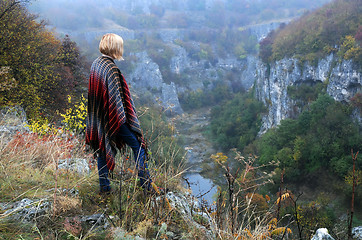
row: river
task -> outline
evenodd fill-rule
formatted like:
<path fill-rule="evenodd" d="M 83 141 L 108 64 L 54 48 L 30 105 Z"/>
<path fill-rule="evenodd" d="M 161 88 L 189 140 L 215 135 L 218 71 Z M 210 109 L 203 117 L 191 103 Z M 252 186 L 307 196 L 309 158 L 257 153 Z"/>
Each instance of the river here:
<path fill-rule="evenodd" d="M 210 156 L 216 152 L 211 143 L 203 133 L 208 125 L 210 120 L 210 109 L 201 109 L 191 113 L 187 113 L 174 117 L 172 120 L 175 125 L 179 136 L 184 139 L 184 146 L 186 151 L 187 165 L 186 163 L 187 170 L 184 175 L 185 182 L 185 186 L 191 188 L 192 194 L 200 200 L 202 199 L 206 200 L 209 205 L 215 201 L 215 196 L 217 192 L 217 187 L 212 180 L 207 178 L 201 174 L 203 164 L 207 164 L 210 160 Z"/>

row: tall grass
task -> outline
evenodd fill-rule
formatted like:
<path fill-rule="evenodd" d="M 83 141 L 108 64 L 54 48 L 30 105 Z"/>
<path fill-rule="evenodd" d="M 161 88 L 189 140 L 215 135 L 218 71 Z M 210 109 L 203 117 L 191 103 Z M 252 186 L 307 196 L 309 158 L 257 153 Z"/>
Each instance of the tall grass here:
<path fill-rule="evenodd" d="M 277 204 L 271 200 L 269 196 L 257 193 L 261 187 L 270 182 L 272 175 L 263 171 L 263 169 L 276 163 L 271 163 L 267 165 L 256 166 L 256 161 L 257 157 L 251 155 L 247 157 L 242 156 L 239 152 L 235 150 L 235 157 L 236 163 L 232 164 L 228 163 L 228 157 L 221 153 L 212 155 L 212 159 L 220 166 L 223 171 L 227 184 L 226 190 L 222 191 L 219 187 L 218 195 L 214 210 L 209 212 L 212 220 L 212 229 L 218 239 L 235 239 L 239 240 L 256 239 L 291 239 L 291 229 L 282 225 L 277 216 Z"/>
<path fill-rule="evenodd" d="M 86 150 L 82 136 L 76 136 L 60 130 L 41 134 L 30 132 L 19 132 L 9 140 L 4 136 L 0 136 L 0 203 L 4 203 L 3 209 L 0 213 L 0 235 L 7 239 L 20 236 L 31 239 L 36 237 L 52 239 L 56 236 L 73 239 L 113 239 L 113 229 L 117 227 L 123 228 L 131 235 L 149 236 L 156 237 L 161 223 L 166 222 L 180 234 L 184 231 L 189 233 L 189 227 L 186 223 L 182 223 L 182 218 L 177 211 L 172 210 L 168 201 L 163 193 L 167 191 L 179 191 L 183 188 L 180 183 L 184 160 L 182 149 L 178 146 L 175 138 L 165 135 L 160 126 L 147 130 L 152 137 L 148 163 L 153 182 L 158 186 L 157 191 L 145 192 L 138 184 L 137 173 L 132 155 L 129 149 L 117 155 L 116 167 L 112 175 L 111 184 L 113 191 L 111 195 L 105 196 L 99 194 L 98 175 L 92 153 Z M 25 198 L 52 203 L 45 216 L 39 216 L 34 219 L 30 227 L 24 224 L 14 224 L 14 213 L 4 214 L 12 204 Z M 71 160 L 79 158 L 89 160 L 90 174 L 81 175 L 73 169 L 59 169 L 58 165 L 60 160 Z M 100 213 L 105 216 L 112 228 L 105 231 L 98 231 L 96 225 L 87 226 L 80 221 L 81 216 L 96 214 Z M 156 122 L 151 116 L 150 121 L 153 126 L 163 124 Z M 33 231 L 35 226 L 38 231 Z"/>
<path fill-rule="evenodd" d="M 193 208 L 192 219 L 185 217 L 181 210 L 173 206 L 167 196 L 166 192 L 186 192 L 181 183 L 181 176 L 184 172 L 184 152 L 179 145 L 175 136 L 175 128 L 146 110 L 140 114 L 144 121 L 144 127 L 149 144 L 149 154 L 148 165 L 152 179 L 156 186 L 155 190 L 145 191 L 139 186 L 132 154 L 129 148 L 117 155 L 116 167 L 111 177 L 112 194 L 106 196 L 99 194 L 98 174 L 92 152 L 87 151 L 82 136 L 76 136 L 60 130 L 42 134 L 23 132 L 14 135 L 9 141 L 4 136 L 0 137 L 0 201 L 5 208 L 0 213 L 0 235 L 5 239 L 21 238 L 26 239 L 119 239 L 122 232 L 129 237 L 140 236 L 146 239 L 167 239 L 167 232 L 173 232 L 175 238 L 194 239 L 270 239 L 276 236 L 281 236 L 289 229 L 278 227 L 274 219 L 275 205 L 269 204 L 262 209 L 259 201 L 266 201 L 266 197 L 256 193 L 256 189 L 268 181 L 268 176 L 256 174 L 258 167 L 254 166 L 254 158 L 244 158 L 237 153 L 236 158 L 240 163 L 240 170 L 235 172 L 220 158 L 216 158 L 224 172 L 227 180 L 232 183 L 226 191 L 220 191 L 216 205 L 202 209 L 203 215 Z M 25 198 L 33 199 L 35 203 L 48 202 L 51 206 L 45 214 L 37 216 L 29 223 L 14 218 L 14 213 L 5 214 L 5 210 L 14 203 Z M 60 160 L 78 159 L 88 159 L 90 171 L 88 174 L 80 174 L 73 169 L 62 169 L 58 167 Z M 103 229 L 103 225 L 85 224 L 84 216 L 99 216 L 98 220 L 107 221 L 110 227 Z"/>

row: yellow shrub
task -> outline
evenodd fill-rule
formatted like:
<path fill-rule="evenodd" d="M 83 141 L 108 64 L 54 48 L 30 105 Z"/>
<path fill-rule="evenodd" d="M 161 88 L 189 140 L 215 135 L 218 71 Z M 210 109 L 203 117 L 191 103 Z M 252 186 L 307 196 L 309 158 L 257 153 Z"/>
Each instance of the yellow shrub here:
<path fill-rule="evenodd" d="M 67 109 L 65 114 L 60 114 L 63 118 L 62 122 L 65 124 L 65 130 L 67 130 L 71 131 L 75 133 L 79 133 L 83 131 L 85 129 L 86 125 L 87 110 L 86 105 L 86 100 L 84 96 L 82 95 L 79 103 L 75 104 L 74 105 L 74 106 Z M 71 103 L 71 96 L 68 96 L 68 102 Z"/>

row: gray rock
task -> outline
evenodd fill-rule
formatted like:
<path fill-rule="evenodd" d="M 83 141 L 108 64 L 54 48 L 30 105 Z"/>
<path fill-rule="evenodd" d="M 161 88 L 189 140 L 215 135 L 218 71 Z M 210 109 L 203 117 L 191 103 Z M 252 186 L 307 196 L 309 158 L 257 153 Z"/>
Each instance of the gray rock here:
<path fill-rule="evenodd" d="M 226 58 L 219 58 L 218 60 L 217 67 L 218 67 L 227 71 L 229 71 L 235 68 L 237 68 L 241 65 L 239 61 L 234 57 L 230 57 Z"/>
<path fill-rule="evenodd" d="M 6 210 L 2 215 L 1 213 L 0 217 L 7 217 L 12 219 L 19 220 L 25 222 L 31 222 L 37 217 L 45 215 L 50 208 L 50 203 L 44 199 L 35 201 L 27 198 L 25 198 L 20 201 L 13 203 L 11 203 L 1 204 L 1 209 Z"/>
<path fill-rule="evenodd" d="M 147 90 L 158 91 L 162 90 L 163 79 L 158 65 L 148 56 L 147 52 L 141 52 L 134 55 L 137 57 L 137 63 L 134 71 L 130 74 L 129 78 L 133 88 L 134 88 L 139 92 L 143 92 Z"/>
<path fill-rule="evenodd" d="M 338 61 L 335 56 L 331 54 L 325 58 L 320 60 L 316 66 L 305 63 L 301 68 L 297 59 L 291 58 L 286 58 L 271 64 L 269 69 L 265 64 L 260 61 L 256 61 L 256 81 L 255 88 L 257 98 L 265 104 L 268 108 L 268 113 L 263 119 L 263 123 L 260 134 L 271 128 L 275 127 L 280 124 L 281 120 L 295 116 L 299 114 L 302 109 L 296 108 L 296 103 L 288 96 L 287 91 L 288 86 L 299 85 L 304 83 L 312 85 L 321 82 L 327 83 L 327 93 L 337 101 L 349 102 L 351 97 L 356 93 L 362 89 L 361 76 L 361 72 L 357 71 L 355 66 L 352 61 L 345 60 L 340 63 L 335 63 Z"/>
<path fill-rule="evenodd" d="M 185 49 L 181 47 L 176 45 L 172 45 L 172 49 L 173 49 L 175 55 L 171 58 L 170 68 L 171 72 L 178 74 L 179 74 L 190 67 L 190 61 L 192 61 L 188 58 L 187 53 Z"/>
<path fill-rule="evenodd" d="M 352 235 L 353 239 L 360 240 L 362 240 L 362 226 L 358 226 L 360 227 L 356 227 L 352 229 Z"/>
<path fill-rule="evenodd" d="M 158 102 L 168 113 L 177 114 L 184 113 L 179 102 L 176 86 L 173 82 L 169 84 L 164 83 L 159 67 L 148 55 L 147 52 L 143 52 L 135 54 L 138 59 L 136 67 L 132 74 L 130 76 L 132 86 L 138 94 L 145 94 L 148 92 L 152 92 L 152 96 L 154 100 Z"/>
<path fill-rule="evenodd" d="M 58 164 L 58 168 L 61 169 L 67 169 L 71 171 L 76 171 L 78 174 L 83 175 L 89 174 L 90 172 L 89 164 L 87 159 L 77 158 L 73 158 L 75 159 L 63 159 L 59 160 Z"/>
<path fill-rule="evenodd" d="M 251 88 L 254 84 L 254 83 L 256 76 L 256 69 L 258 61 L 258 60 L 255 56 L 249 55 L 248 55 L 244 64 L 244 65 L 241 70 L 242 70 L 242 74 L 240 76 L 240 82 L 243 88 L 247 90 Z"/>
<path fill-rule="evenodd" d="M 18 106 L 14 106 L 16 107 L 5 107 L 0 109 L 0 136 L 7 140 L 10 138 L 18 132 L 30 131 L 29 130 L 29 128 L 25 126 L 28 124 L 28 123 L 25 111 L 22 107 Z"/>
<path fill-rule="evenodd" d="M 313 236 L 311 240 L 334 240 L 334 238 L 330 236 L 327 229 L 325 228 L 321 228 L 317 230 L 315 235 Z"/>
<path fill-rule="evenodd" d="M 162 104 L 161 102 L 162 106 L 166 109 L 166 114 L 168 113 L 169 115 L 178 114 L 182 114 L 183 112 L 179 101 L 175 84 L 172 81 L 170 85 L 163 83 L 162 88 L 162 100 L 161 98 Z"/>
<path fill-rule="evenodd" d="M 199 230 L 204 232 L 205 239 L 215 239 L 211 231 L 206 229 L 205 227 L 199 224 L 193 220 L 193 214 L 194 214 L 191 206 L 195 205 L 195 201 L 197 201 L 190 195 L 177 193 L 169 192 L 166 195 L 166 196 L 170 203 L 172 207 L 173 208 L 179 212 L 186 221 L 195 226 Z M 209 216 L 207 215 L 203 215 L 210 223 L 211 225 L 211 220 Z"/>
<path fill-rule="evenodd" d="M 343 60 L 342 62 L 332 69 L 327 90 L 328 94 L 330 95 L 337 101 L 349 102 L 349 99 L 353 97 L 356 93 L 362 89 L 361 73 L 356 70 L 352 60 Z"/>
<path fill-rule="evenodd" d="M 106 229 L 111 226 L 110 225 L 108 221 L 104 215 L 105 214 L 96 214 L 92 215 L 86 216 L 81 216 L 80 221 L 85 224 L 94 229 L 101 228 Z"/>

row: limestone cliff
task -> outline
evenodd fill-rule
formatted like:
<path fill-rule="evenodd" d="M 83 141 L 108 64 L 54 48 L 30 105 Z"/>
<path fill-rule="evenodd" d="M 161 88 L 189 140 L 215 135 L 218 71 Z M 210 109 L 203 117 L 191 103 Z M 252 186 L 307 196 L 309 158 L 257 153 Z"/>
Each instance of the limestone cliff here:
<path fill-rule="evenodd" d="M 347 102 L 358 92 L 362 90 L 361 75 L 359 68 L 350 60 L 339 61 L 335 55 L 330 55 L 325 58 L 320 60 L 315 66 L 308 63 L 300 64 L 297 59 L 291 58 L 286 58 L 271 64 L 268 66 L 260 61 L 258 61 L 257 66 L 255 88 L 257 98 L 265 103 L 268 108 L 268 112 L 263 121 L 263 125 L 260 132 L 263 133 L 268 129 L 277 126 L 281 120 L 295 116 L 299 110 L 296 106 L 295 102 L 288 96 L 287 87 L 298 85 L 305 83 L 311 85 L 321 82 L 325 83 L 327 87 L 327 93 L 337 101 Z M 359 116 L 359 114 L 354 115 Z"/>

